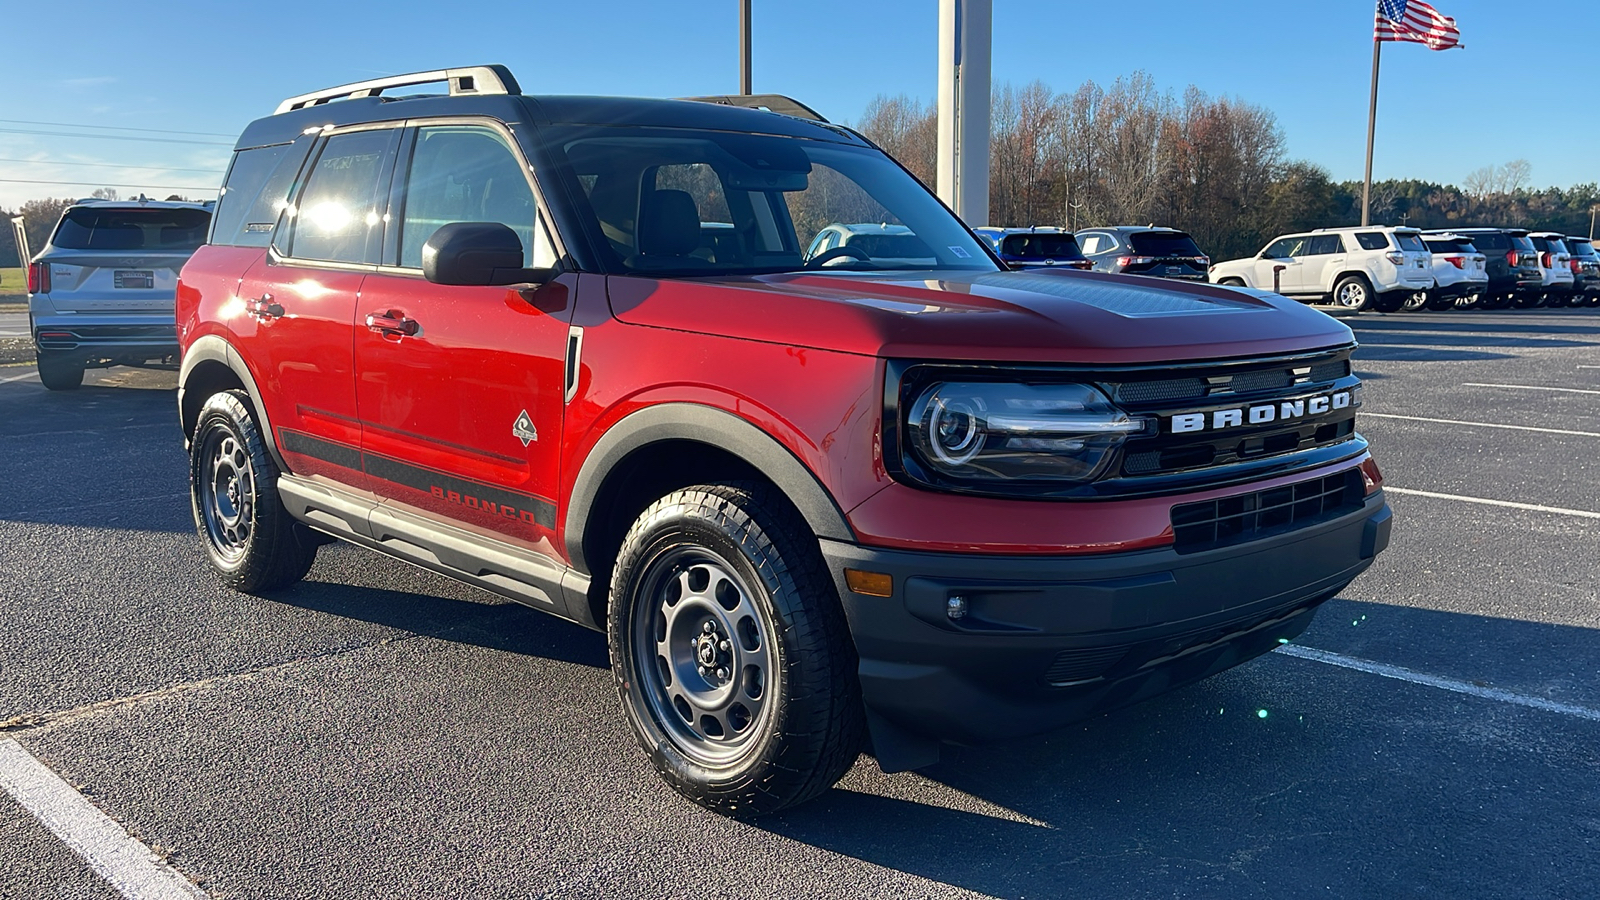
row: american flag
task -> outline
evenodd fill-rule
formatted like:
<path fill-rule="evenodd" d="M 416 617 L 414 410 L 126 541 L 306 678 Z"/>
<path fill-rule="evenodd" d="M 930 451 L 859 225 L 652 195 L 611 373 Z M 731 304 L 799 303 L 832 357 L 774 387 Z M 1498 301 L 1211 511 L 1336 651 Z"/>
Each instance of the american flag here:
<path fill-rule="evenodd" d="M 1375 41 L 1405 41 L 1421 43 L 1434 50 L 1444 50 L 1460 46 L 1460 33 L 1454 19 L 1441 14 L 1429 4 L 1418 0 L 1379 0 L 1376 12 Z"/>

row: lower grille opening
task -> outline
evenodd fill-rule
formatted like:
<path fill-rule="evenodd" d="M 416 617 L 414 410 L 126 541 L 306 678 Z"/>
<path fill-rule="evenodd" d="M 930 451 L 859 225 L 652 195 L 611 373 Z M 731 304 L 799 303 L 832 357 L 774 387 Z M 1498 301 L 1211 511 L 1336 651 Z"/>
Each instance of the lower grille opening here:
<path fill-rule="evenodd" d="M 1051 686 L 1062 687 L 1096 680 L 1129 652 L 1127 647 L 1112 647 L 1075 650 L 1065 650 L 1058 653 L 1045 673 L 1044 681 Z"/>
<path fill-rule="evenodd" d="M 1352 469 L 1342 473 L 1272 489 L 1173 507 L 1171 517 L 1174 533 L 1174 549 L 1179 553 L 1194 552 L 1258 539 L 1333 518 L 1360 507 L 1365 497 L 1364 485 L 1358 470 Z"/>

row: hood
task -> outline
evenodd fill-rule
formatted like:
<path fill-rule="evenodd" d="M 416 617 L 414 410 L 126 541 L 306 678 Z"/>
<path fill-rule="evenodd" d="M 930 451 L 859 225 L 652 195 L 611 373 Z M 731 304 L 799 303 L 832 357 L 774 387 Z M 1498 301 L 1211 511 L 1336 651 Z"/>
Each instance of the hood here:
<path fill-rule="evenodd" d="M 945 273 L 939 279 L 855 273 L 813 273 L 689 279 L 608 278 L 612 314 L 630 324 L 893 358 L 1107 364 L 1223 358 L 1306 351 L 1353 342 L 1352 332 L 1335 318 L 1268 292 L 1072 270 Z"/>

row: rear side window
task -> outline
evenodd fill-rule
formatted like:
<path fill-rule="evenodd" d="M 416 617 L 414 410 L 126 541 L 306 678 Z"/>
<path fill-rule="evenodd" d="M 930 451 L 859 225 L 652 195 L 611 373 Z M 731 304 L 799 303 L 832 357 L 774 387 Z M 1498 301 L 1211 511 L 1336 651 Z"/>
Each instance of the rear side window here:
<path fill-rule="evenodd" d="M 1194 257 L 1203 255 L 1191 237 L 1187 234 L 1179 232 L 1138 232 L 1131 235 L 1129 239 L 1133 250 L 1138 254 L 1162 257 Z"/>
<path fill-rule="evenodd" d="M 335 135 L 327 140 L 297 202 L 287 253 L 294 258 L 322 261 L 361 263 L 370 260 L 372 239 L 379 231 L 381 216 L 377 200 L 379 179 L 393 135 L 392 130 L 384 129 Z"/>
<path fill-rule="evenodd" d="M 1398 232 L 1394 235 L 1401 250 L 1406 251 L 1426 251 L 1426 247 L 1423 242 L 1420 234 L 1413 232 Z"/>
<path fill-rule="evenodd" d="M 509 226 L 518 236 L 524 249 L 524 266 L 552 266 L 555 254 L 539 223 L 534 195 L 518 158 L 497 130 L 480 126 L 432 126 L 419 129 L 407 179 L 400 237 L 400 266 L 420 268 L 423 245 L 441 226 L 456 222 L 495 222 Z"/>
<path fill-rule="evenodd" d="M 1062 259 L 1079 259 L 1082 255 L 1074 236 L 1066 234 L 1012 234 L 1004 239 L 1001 252 L 1009 258 L 1031 260 Z"/>
<path fill-rule="evenodd" d="M 1340 237 L 1337 233 L 1313 236 L 1309 251 L 1309 255 L 1330 255 L 1345 252 Z"/>
<path fill-rule="evenodd" d="M 1376 250 L 1387 249 L 1390 245 L 1387 235 L 1380 232 L 1359 232 L 1355 236 L 1358 243 L 1363 250 Z"/>
<path fill-rule="evenodd" d="M 1116 243 L 1110 236 L 1100 233 L 1083 235 L 1080 241 L 1080 247 L 1085 254 L 1097 254 L 1107 252 L 1117 247 Z"/>
<path fill-rule="evenodd" d="M 308 139 L 291 144 L 283 144 L 240 151 L 236 153 L 218 202 L 211 243 L 230 246 L 266 247 L 270 241 L 273 228 L 286 203 L 301 165 L 311 145 Z"/>
<path fill-rule="evenodd" d="M 1505 234 L 1497 232 L 1472 233 L 1471 239 L 1474 246 L 1478 249 L 1484 251 L 1498 251 L 1502 252 L 1509 249 L 1511 245 L 1509 239 Z"/>
<path fill-rule="evenodd" d="M 56 248 L 86 250 L 167 252 L 193 251 L 203 243 L 210 220 L 210 213 L 196 209 L 100 209 L 83 207 L 67 210 L 50 242 Z"/>

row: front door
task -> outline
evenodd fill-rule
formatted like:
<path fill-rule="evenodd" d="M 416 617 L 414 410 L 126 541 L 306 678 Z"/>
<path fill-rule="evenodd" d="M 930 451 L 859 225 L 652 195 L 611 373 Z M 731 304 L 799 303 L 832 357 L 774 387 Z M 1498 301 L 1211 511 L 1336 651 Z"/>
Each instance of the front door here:
<path fill-rule="evenodd" d="M 563 372 L 577 275 L 566 275 L 536 289 L 437 285 L 421 275 L 422 245 L 440 226 L 453 222 L 498 222 L 510 226 L 523 240 L 526 266 L 551 267 L 556 256 L 523 164 L 508 137 L 494 125 L 427 125 L 412 132 L 409 162 L 397 176 L 392 218 L 399 224 L 392 263 L 364 282 L 355 339 L 356 399 L 363 430 L 363 460 L 374 490 L 385 498 L 518 542 L 554 556 L 563 398 Z"/>
<path fill-rule="evenodd" d="M 1302 259 L 1306 252 L 1310 237 L 1301 236 L 1283 238 L 1272 243 L 1255 262 L 1255 287 L 1267 290 L 1276 290 L 1285 294 L 1297 292 L 1301 279 Z"/>

